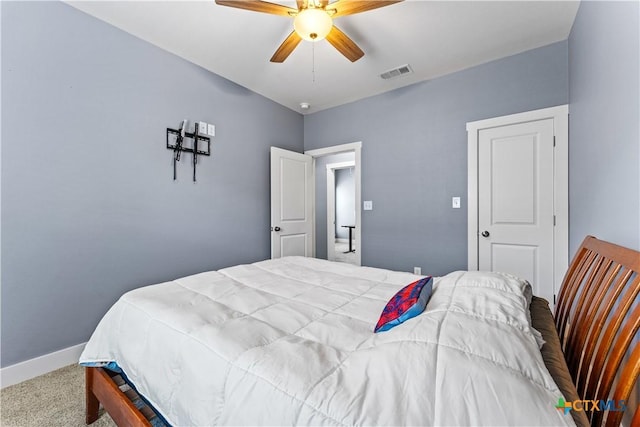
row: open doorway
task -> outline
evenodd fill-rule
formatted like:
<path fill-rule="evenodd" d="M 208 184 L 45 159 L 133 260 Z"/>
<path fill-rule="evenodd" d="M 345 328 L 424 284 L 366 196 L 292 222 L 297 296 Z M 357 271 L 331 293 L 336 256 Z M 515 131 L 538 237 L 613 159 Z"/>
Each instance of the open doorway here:
<path fill-rule="evenodd" d="M 314 218 L 315 228 L 315 257 L 338 261 L 345 261 L 357 265 L 361 265 L 362 253 L 361 246 L 361 142 L 357 142 L 313 150 L 309 150 L 304 153 L 313 156 L 316 181 Z M 352 201 L 344 204 L 345 208 L 341 212 L 351 212 L 351 215 L 336 216 L 336 171 L 338 176 L 338 183 L 344 178 L 343 183 L 347 183 L 351 180 Z M 351 232 L 351 251 L 349 251 L 349 232 Z M 337 249 L 336 243 L 340 244 Z"/>
<path fill-rule="evenodd" d="M 355 166 L 355 160 L 351 160 L 338 163 L 330 163 L 326 165 L 327 184 L 326 189 L 327 211 L 327 260 L 351 263 L 356 265 L 356 246 L 354 236 L 356 225 L 355 180 L 354 172 Z M 353 157 L 355 153 L 345 153 L 348 157 Z"/>

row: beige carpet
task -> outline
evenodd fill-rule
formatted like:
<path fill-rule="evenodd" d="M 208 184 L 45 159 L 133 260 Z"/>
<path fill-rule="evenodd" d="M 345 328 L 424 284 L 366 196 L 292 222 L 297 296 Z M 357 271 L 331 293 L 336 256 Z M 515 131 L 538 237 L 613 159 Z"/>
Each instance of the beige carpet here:
<path fill-rule="evenodd" d="M 77 427 L 84 426 L 84 369 L 78 365 L 72 365 L 21 383 L 2 389 L 0 393 L 0 426 L 5 427 L 39 427 L 44 426 Z M 100 427 L 111 427 L 116 425 L 109 416 L 101 411 L 101 417 L 91 426 Z"/>

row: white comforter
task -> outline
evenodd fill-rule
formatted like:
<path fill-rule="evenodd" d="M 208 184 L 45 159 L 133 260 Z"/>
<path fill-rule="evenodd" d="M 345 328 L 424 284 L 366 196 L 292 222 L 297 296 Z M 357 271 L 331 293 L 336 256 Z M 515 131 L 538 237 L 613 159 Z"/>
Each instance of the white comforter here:
<path fill-rule="evenodd" d="M 246 425 L 573 425 L 572 417 L 554 408 L 561 394 L 544 365 L 528 319 L 528 283 L 495 273 L 457 272 L 435 279 L 433 295 L 424 313 L 386 332 L 374 334 L 373 329 L 387 300 L 403 286 L 419 278 L 410 274 L 329 262 L 311 258 L 291 257 L 198 274 L 169 282 L 137 289 L 126 294 L 104 316 L 83 352 L 80 363 L 87 364 L 115 361 L 121 366 L 140 392 L 175 426 Z"/>

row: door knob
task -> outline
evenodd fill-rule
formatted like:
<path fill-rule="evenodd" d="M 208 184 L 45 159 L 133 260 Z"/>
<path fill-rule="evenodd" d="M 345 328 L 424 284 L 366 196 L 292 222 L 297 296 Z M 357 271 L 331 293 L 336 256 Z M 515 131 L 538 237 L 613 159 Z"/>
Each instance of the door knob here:
<path fill-rule="evenodd" d="M 277 231 L 281 231 L 281 228 L 277 226 L 274 228 L 274 231 L 279 232 Z"/>
<path fill-rule="evenodd" d="M 490 235 L 490 233 L 489 232 L 485 230 L 485 231 L 482 232 L 481 235 L 486 238 L 487 237 L 491 236 Z"/>

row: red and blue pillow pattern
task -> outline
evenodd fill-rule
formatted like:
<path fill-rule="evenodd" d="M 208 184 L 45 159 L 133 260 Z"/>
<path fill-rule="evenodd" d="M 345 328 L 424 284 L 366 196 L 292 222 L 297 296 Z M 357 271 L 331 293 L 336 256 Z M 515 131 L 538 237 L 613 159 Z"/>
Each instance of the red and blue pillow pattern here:
<path fill-rule="evenodd" d="M 373 332 L 380 332 L 388 330 L 421 313 L 425 308 L 432 292 L 433 282 L 432 276 L 427 276 L 406 286 L 396 293 L 388 302 L 384 308 L 378 322 Z"/>

